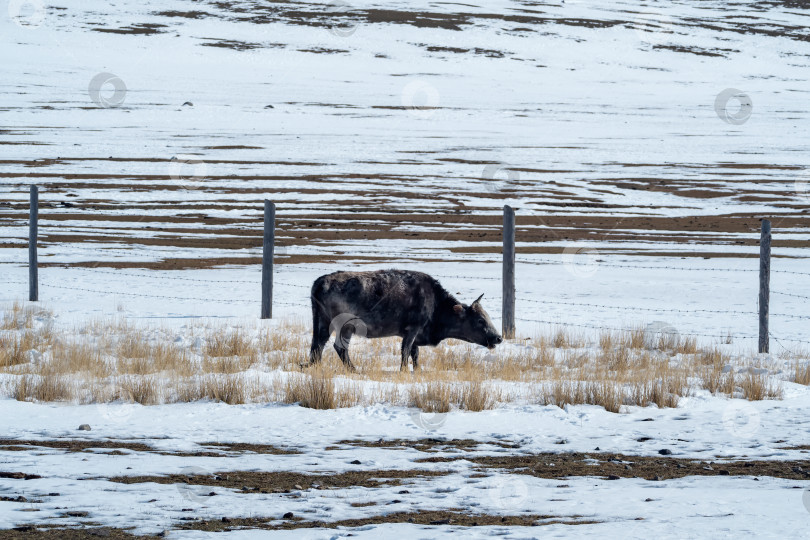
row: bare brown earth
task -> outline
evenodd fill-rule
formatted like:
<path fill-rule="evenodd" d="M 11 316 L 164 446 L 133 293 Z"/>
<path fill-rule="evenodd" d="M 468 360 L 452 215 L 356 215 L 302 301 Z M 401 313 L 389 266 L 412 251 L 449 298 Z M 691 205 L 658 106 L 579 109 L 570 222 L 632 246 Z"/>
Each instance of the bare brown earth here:
<path fill-rule="evenodd" d="M 596 476 L 608 479 L 629 478 L 642 478 L 646 480 L 663 480 L 693 476 L 764 476 L 797 480 L 810 480 L 810 460 L 789 461 L 745 460 L 702 461 L 687 458 L 632 456 L 622 454 L 590 453 L 549 453 L 525 455 L 469 457 L 462 458 L 477 463 L 483 473 L 500 467 L 513 473 L 529 475 L 544 478 L 561 479 L 574 476 Z M 461 457 L 428 457 L 416 461 L 420 463 L 436 463 L 454 461 Z M 588 460 L 598 460 L 597 465 Z"/>
<path fill-rule="evenodd" d="M 235 518 L 225 517 L 215 520 L 206 520 L 190 516 L 175 528 L 179 530 L 198 530 L 212 532 L 246 529 L 277 530 L 289 530 L 309 528 L 353 528 L 376 524 L 391 523 L 407 523 L 426 526 L 451 525 L 465 527 L 492 526 L 543 526 L 559 524 L 570 525 L 579 525 L 599 523 L 597 521 L 583 519 L 579 516 L 559 516 L 534 514 L 516 515 L 502 515 L 470 514 L 458 509 L 443 511 L 404 512 L 382 514 L 364 518 L 328 521 L 307 520 L 294 516 L 285 519 L 263 518 Z M 51 540 L 94 540 L 99 538 L 124 539 L 145 539 L 162 538 L 164 535 L 132 535 L 127 530 L 104 527 L 76 528 L 52 528 L 36 526 L 23 526 L 8 530 L 0 530 L 0 540 L 40 539 Z"/>
<path fill-rule="evenodd" d="M 141 540 L 161 538 L 161 536 L 151 535 L 134 535 L 125 530 L 107 527 L 69 528 L 56 528 L 40 526 L 21 526 L 10 529 L 0 530 L 0 540 L 20 540 L 24 539 L 39 540 L 97 540 L 101 538 L 112 540 Z"/>
<path fill-rule="evenodd" d="M 547 453 L 527 455 L 429 457 L 417 459 L 415 463 L 446 463 L 464 459 L 476 464 L 475 470 L 484 477 L 496 469 L 504 469 L 512 473 L 559 480 L 571 477 L 592 476 L 610 480 L 625 478 L 641 478 L 652 482 L 691 476 L 731 476 L 768 477 L 801 480 L 810 479 L 810 460 L 787 461 L 745 460 L 704 461 L 685 458 L 632 456 L 617 454 L 571 452 L 573 453 Z M 363 470 L 325 474 L 307 474 L 292 472 L 231 471 L 208 474 L 177 474 L 161 476 L 122 476 L 110 478 L 113 482 L 128 484 L 151 482 L 163 484 L 180 484 L 210 486 L 214 495 L 216 488 L 238 489 L 245 493 L 288 493 L 295 490 L 344 488 L 355 486 L 372 488 L 401 485 L 403 481 L 449 474 L 443 471 L 414 469 L 410 470 Z"/>
<path fill-rule="evenodd" d="M 157 24 L 136 24 L 131 26 L 118 28 L 93 28 L 95 32 L 135 35 L 151 35 L 161 33 L 164 31 L 160 29 L 165 27 L 167 25 Z"/>
<path fill-rule="evenodd" d="M 467 451 L 476 450 L 483 446 L 493 446 L 511 449 L 520 448 L 518 444 L 509 442 L 495 441 L 483 442 L 471 439 L 456 439 L 446 440 L 429 438 L 416 440 L 402 439 L 381 439 L 377 441 L 355 440 L 347 440 L 339 441 L 336 445 L 325 448 L 329 450 L 338 450 L 345 446 L 354 447 L 366 447 L 396 449 L 415 449 L 424 452 L 436 452 L 452 450 Z"/>
<path fill-rule="evenodd" d="M 416 459 L 414 463 L 441 463 L 465 460 L 478 464 L 480 472 L 489 472 L 493 469 L 506 469 L 516 474 L 524 474 L 545 478 L 563 478 L 571 476 L 590 476 L 632 478 L 643 478 L 649 480 L 662 480 L 696 475 L 705 476 L 725 475 L 738 476 L 766 476 L 799 480 L 810 479 L 810 460 L 787 461 L 777 460 L 743 460 L 737 459 L 706 461 L 662 455 L 655 457 L 606 453 L 598 451 L 591 453 L 569 452 L 553 452 L 537 454 L 509 453 L 490 455 L 473 455 L 469 453 L 486 451 L 488 445 L 508 449 L 518 449 L 520 445 L 507 441 L 491 441 L 485 442 L 468 439 L 454 439 L 450 440 L 432 439 L 409 440 L 399 439 L 381 439 L 377 441 L 351 440 L 341 441 L 328 449 L 338 450 L 354 447 L 369 447 L 393 449 L 413 448 L 425 453 L 446 452 L 459 452 L 451 456 L 433 456 Z M 809 447 L 799 446 L 784 449 L 803 450 Z M 641 438 L 638 443 L 647 443 L 649 438 Z"/>
<path fill-rule="evenodd" d="M 206 450 L 191 452 L 180 452 L 159 450 L 145 443 L 125 440 L 98 440 L 100 441 L 69 439 L 44 440 L 40 441 L 34 440 L 0 439 L 0 451 L 29 451 L 39 449 L 57 449 L 69 452 L 80 452 L 104 450 L 141 452 L 151 452 L 166 455 L 170 455 L 194 457 L 220 457 L 235 453 L 251 453 L 276 455 L 297 454 L 298 452 L 294 450 L 280 448 L 270 445 L 243 443 L 208 442 L 198 444 Z"/>
<path fill-rule="evenodd" d="M 210 531 L 226 531 L 244 527 L 271 530 L 287 530 L 307 528 L 336 528 L 341 527 L 354 528 L 372 524 L 395 523 L 409 523 L 417 525 L 451 525 L 465 527 L 490 526 L 523 526 L 528 527 L 552 525 L 556 524 L 577 525 L 598 523 L 598 521 L 581 519 L 581 516 L 561 516 L 532 514 L 520 515 L 493 515 L 464 513 L 462 509 L 451 511 L 398 512 L 357 519 L 347 519 L 329 522 L 323 521 L 312 521 L 300 519 L 272 520 L 268 518 L 223 518 L 219 520 L 202 520 L 179 524 L 178 529 L 186 529 Z"/>
<path fill-rule="evenodd" d="M 254 492 L 267 493 L 287 493 L 294 490 L 309 489 L 327 489 L 344 488 L 353 486 L 374 488 L 384 486 L 396 486 L 401 484 L 403 479 L 416 479 L 426 477 L 444 476 L 448 472 L 425 470 L 361 470 L 341 473 L 317 474 L 308 474 L 286 471 L 278 472 L 234 471 L 213 473 L 209 475 L 189 474 L 179 474 L 160 476 L 122 476 L 110 478 L 111 481 L 126 484 L 150 482 L 165 484 L 178 484 L 199 485 L 233 489 L 240 489 L 246 493 Z"/>

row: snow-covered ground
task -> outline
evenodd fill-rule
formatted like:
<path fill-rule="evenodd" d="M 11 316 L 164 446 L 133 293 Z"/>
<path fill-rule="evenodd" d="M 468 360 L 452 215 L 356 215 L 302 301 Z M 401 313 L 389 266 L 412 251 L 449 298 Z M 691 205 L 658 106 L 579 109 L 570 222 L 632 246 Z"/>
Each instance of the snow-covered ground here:
<path fill-rule="evenodd" d="M 0 311 L 27 297 L 27 184 L 40 184 L 42 202 L 40 300 L 56 314 L 55 329 L 63 332 L 108 316 L 182 331 L 198 321 L 237 326 L 259 324 L 260 250 L 239 234 L 258 231 L 262 198 L 278 204 L 280 254 L 342 261 L 277 265 L 274 318 L 309 318 L 309 286 L 318 275 L 341 268 L 405 267 L 429 272 L 466 302 L 484 292 L 484 305 L 499 325 L 501 286 L 497 251 L 499 224 L 472 219 L 499 215 L 503 203 L 515 206 L 523 232 L 548 232 L 548 239 L 518 243 L 518 338 L 550 325 L 564 325 L 595 338 L 600 328 L 628 328 L 661 320 L 681 333 L 751 356 L 757 347 L 758 219 L 774 219 L 770 352 L 800 351 L 810 346 L 808 268 L 807 76 L 809 12 L 794 2 L 529 2 L 508 0 L 480 3 L 337 1 L 330 4 L 192 1 L 9 1 L 0 7 Z M 453 411 L 439 417 L 385 404 L 323 411 L 273 403 L 232 406 L 206 402 L 152 406 L 121 403 L 88 405 L 25 403 L 0 399 L 0 439 L 142 441 L 167 454 L 131 450 L 70 453 L 55 449 L 10 450 L 0 444 L 0 471 L 42 476 L 28 480 L 0 477 L 0 529 L 29 524 L 70 525 L 87 522 L 180 538 L 278 538 L 525 537 L 797 537 L 805 533 L 810 510 L 809 481 L 762 475 L 694 476 L 658 481 L 636 478 L 606 480 L 595 465 L 593 476 L 546 479 L 489 468 L 482 475 L 472 461 L 416 462 L 425 457 L 458 456 L 460 452 L 336 445 L 340 440 L 469 439 L 482 442 L 462 457 L 568 452 L 653 456 L 663 449 L 695 461 L 806 461 L 807 444 L 810 391 L 785 380 L 783 401 L 746 402 L 696 392 L 674 409 L 630 408 L 618 415 L 593 406 L 547 407 L 511 404 L 480 413 Z M 447 475 L 414 479 L 406 486 L 258 493 L 176 484 L 110 482 L 110 476 L 269 471 L 321 473 L 410 469 L 450 471 Z M 493 515 L 543 514 L 592 524 L 550 524 L 540 528 L 394 523 L 345 528 L 211 533 L 175 530 L 186 518 L 295 517 L 331 521 L 400 512 L 450 509 Z M 222 457 L 178 455 L 212 442 L 269 444 L 301 452 L 282 455 L 234 453 Z M 389 237 L 373 241 L 339 231 L 380 225 L 384 211 L 434 219 L 395 224 Z M 148 270 L 136 264 L 233 258 L 220 267 Z M 493 233 L 484 239 L 446 240 L 453 230 Z M 314 241 L 299 241 L 311 222 Z"/>
<path fill-rule="evenodd" d="M 784 400 L 752 402 L 696 392 L 680 401 L 678 408 L 625 407 L 619 415 L 594 406 L 543 407 L 516 403 L 498 405 L 493 411 L 434 414 L 386 404 L 322 411 L 275 403 L 240 405 L 200 402 L 150 406 L 116 402 L 90 405 L 42 404 L 0 399 L 0 438 L 25 441 L 90 440 L 105 444 L 145 443 L 166 454 L 124 449 L 111 453 L 111 447 L 70 454 L 58 449 L 9 450 L 0 445 L 0 470 L 41 476 L 31 480 L 0 477 L 0 513 L 0 526 L 98 524 L 150 534 L 166 531 L 169 538 L 245 537 L 333 538 L 351 534 L 369 538 L 413 536 L 439 538 L 456 536 L 525 538 L 546 534 L 580 537 L 700 537 L 713 529 L 729 536 L 792 537 L 802 532 L 810 510 L 810 482 L 762 475 L 689 476 L 658 481 L 632 477 L 609 481 L 598 465 L 613 455 L 655 456 L 662 450 L 722 468 L 722 461 L 776 460 L 808 468 L 806 441 L 810 427 L 805 412 L 810 404 L 808 387 L 789 382 L 790 374 L 784 367 L 773 375 L 782 380 Z M 89 321 L 113 318 L 141 326 L 166 328 L 181 338 L 195 325 L 272 326 L 285 317 L 307 318 L 307 286 L 320 269 L 282 265 L 278 272 L 277 319 L 261 323 L 256 320 L 258 274 L 252 269 L 195 270 L 178 273 L 100 269 L 43 269 L 43 293 L 57 317 L 43 322 L 57 331 L 70 331 Z M 756 273 L 739 272 L 732 266 L 716 275 L 714 287 L 695 286 L 688 272 L 643 269 L 660 281 L 637 285 L 618 268 L 600 267 L 586 277 L 559 263 L 520 267 L 538 273 L 538 285 L 557 279 L 558 286 L 519 296 L 519 336 L 530 336 L 539 325 L 533 317 L 567 324 L 595 340 L 598 327 L 623 327 L 667 316 L 683 334 L 696 331 L 702 342 L 717 343 L 730 331 L 734 339 L 722 349 L 751 355 L 755 343 L 738 335 L 753 324 L 754 316 L 715 321 L 709 294 L 727 307 L 741 289 L 755 290 Z M 283 524 L 287 511 L 304 520 L 331 522 L 406 512 L 457 511 L 481 515 L 542 515 L 557 523 L 536 527 L 390 523 L 311 529 L 214 532 L 179 530 L 200 520 L 267 518 L 273 526 Z M 287 493 L 261 493 L 217 486 L 213 476 L 230 471 L 283 471 L 327 475 L 360 470 L 411 470 L 446 471 L 443 476 L 410 478 L 402 485 L 324 489 L 304 485 Z M 549 479 L 478 466 L 469 460 L 482 455 L 528 456 L 546 452 L 586 452 L 594 461 L 594 475 Z M 493 263 L 468 264 L 463 269 L 439 263 L 419 266 L 439 276 L 459 297 L 471 299 L 482 291 L 496 300 L 490 310 L 497 314 L 498 282 L 490 279 Z M 600 278 L 613 283 L 626 279 L 624 296 L 617 291 L 609 320 L 587 308 L 534 304 L 552 295 L 559 300 L 593 302 L 584 289 L 596 295 Z M 410 447 L 373 448 L 337 443 L 347 440 L 425 440 L 471 439 L 482 444 L 461 454 L 452 446 L 433 453 Z M 178 455 L 170 453 L 206 450 L 205 444 L 237 442 L 271 445 L 301 452 L 287 455 L 235 452 L 222 457 Z M 207 485 L 111 482 L 111 476 L 204 475 Z M 627 311 L 626 318 L 615 315 L 631 294 L 636 303 L 646 296 L 651 312 Z M 459 461 L 432 463 L 417 459 L 461 456 Z M 23 288 L 24 268 L 11 275 L 15 287 Z M 657 311 L 663 294 L 668 306 L 685 312 Z M 520 290 L 530 289 L 531 279 L 521 272 Z M 20 294 L 7 292 L 5 307 Z M 805 314 L 800 303 L 790 313 Z M 76 431 L 85 422 L 93 431 Z M 681 279 L 675 296 L 674 278 Z M 508 450 L 497 443 L 516 444 Z"/>
<path fill-rule="evenodd" d="M 452 412 L 438 421 L 430 414 L 424 423 L 412 411 L 382 406 L 321 411 L 278 405 L 237 406 L 203 403 L 150 407 L 123 404 L 72 406 L 3 402 L 5 436 L 27 440 L 63 438 L 105 441 L 112 439 L 145 442 L 162 451 L 194 452 L 205 442 L 252 442 L 299 450 L 297 455 L 234 454 L 228 457 L 189 457 L 125 451 L 123 455 L 107 455 L 108 449 L 75 453 L 44 449 L 31 453 L 0 451 L 0 468 L 43 476 L 35 480 L 0 480 L 1 494 L 22 495 L 41 504 L 0 502 L 0 527 L 29 523 L 74 524 L 78 519 L 59 517 L 65 510 L 89 512 L 85 520 L 112 526 L 133 526 L 142 532 L 160 532 L 186 516 L 212 519 L 256 516 L 278 519 L 288 511 L 309 520 L 333 521 L 391 512 L 461 508 L 473 513 L 504 515 L 527 513 L 573 517 L 600 522 L 592 525 L 552 525 L 539 529 L 489 527 L 460 530 L 452 525 L 422 526 L 403 524 L 331 531 L 294 531 L 296 537 L 327 538 L 351 534 L 372 538 L 416 535 L 431 538 L 457 535 L 523 537 L 549 534 L 582 537 L 701 537 L 710 529 L 728 536 L 795 537 L 804 530 L 809 511 L 802 502 L 808 482 L 751 476 L 690 477 L 661 481 L 627 478 L 609 481 L 598 477 L 543 479 L 491 469 L 481 478 L 468 460 L 439 463 L 414 463 L 418 458 L 459 455 L 454 449 L 428 453 L 410 448 L 327 447 L 343 440 L 418 439 L 429 437 L 441 440 L 472 438 L 484 444 L 463 457 L 561 451 L 654 455 L 661 449 L 672 449 L 673 455 L 712 463 L 727 459 L 807 459 L 807 452 L 781 449 L 805 442 L 809 425 L 803 413 L 810 404 L 810 394 L 790 390 L 784 401 L 748 403 L 701 397 L 686 400 L 678 409 L 637 408 L 619 416 L 595 407 L 516 407 L 478 413 Z M 106 478 L 122 475 L 209 474 L 224 471 L 289 471 L 330 474 L 354 470 L 395 470 L 417 469 L 450 471 L 446 476 L 417 479 L 405 486 L 324 490 L 304 488 L 288 494 L 241 493 L 237 490 L 185 485 L 111 483 Z M 171 538 L 201 538 L 209 535 L 197 532 L 171 532 Z M 264 537 L 268 531 L 231 533 L 228 537 Z M 492 443 L 518 443 L 518 451 L 485 444 Z M 76 432 L 82 422 L 91 424 L 91 432 Z M 351 503 L 377 502 L 379 506 L 353 507 Z"/>

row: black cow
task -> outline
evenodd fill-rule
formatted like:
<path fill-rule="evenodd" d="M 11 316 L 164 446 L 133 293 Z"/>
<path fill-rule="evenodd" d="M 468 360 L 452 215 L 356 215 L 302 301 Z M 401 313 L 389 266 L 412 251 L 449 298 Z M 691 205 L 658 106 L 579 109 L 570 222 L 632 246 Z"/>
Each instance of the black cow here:
<path fill-rule="evenodd" d="M 334 347 L 347 368 L 354 369 L 348 354 L 349 341 L 354 333 L 370 338 L 402 336 L 401 369 L 407 370 L 409 355 L 413 360 L 414 369 L 418 368 L 418 347 L 425 345 L 435 346 L 448 337 L 482 345 L 491 349 L 503 341 L 480 302 L 481 296 L 468 306 L 461 303 L 441 286 L 437 280 L 422 272 L 391 269 L 365 272 L 336 272 L 315 279 L 311 292 L 313 320 L 313 336 L 310 355 L 310 365 L 320 362 L 323 349 L 332 332 L 336 332 Z"/>

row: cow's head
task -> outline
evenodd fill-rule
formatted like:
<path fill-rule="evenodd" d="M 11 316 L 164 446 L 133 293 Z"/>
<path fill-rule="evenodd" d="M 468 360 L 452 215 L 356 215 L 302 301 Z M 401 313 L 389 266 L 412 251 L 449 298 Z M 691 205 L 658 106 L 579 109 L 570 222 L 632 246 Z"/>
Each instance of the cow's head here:
<path fill-rule="evenodd" d="M 480 301 L 483 296 L 483 294 L 469 306 L 458 304 L 453 307 L 454 311 L 457 316 L 458 334 L 454 337 L 492 349 L 497 345 L 502 343 L 503 339 L 496 329 L 487 313 L 481 305 Z"/>

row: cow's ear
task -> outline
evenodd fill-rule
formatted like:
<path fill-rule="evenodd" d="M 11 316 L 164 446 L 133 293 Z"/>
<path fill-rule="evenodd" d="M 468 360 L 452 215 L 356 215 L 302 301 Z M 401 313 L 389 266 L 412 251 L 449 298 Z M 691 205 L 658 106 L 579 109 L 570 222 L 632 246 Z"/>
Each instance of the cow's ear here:
<path fill-rule="evenodd" d="M 461 304 L 458 304 L 454 305 L 453 309 L 456 314 L 461 315 L 464 313 L 465 309 Z"/>

